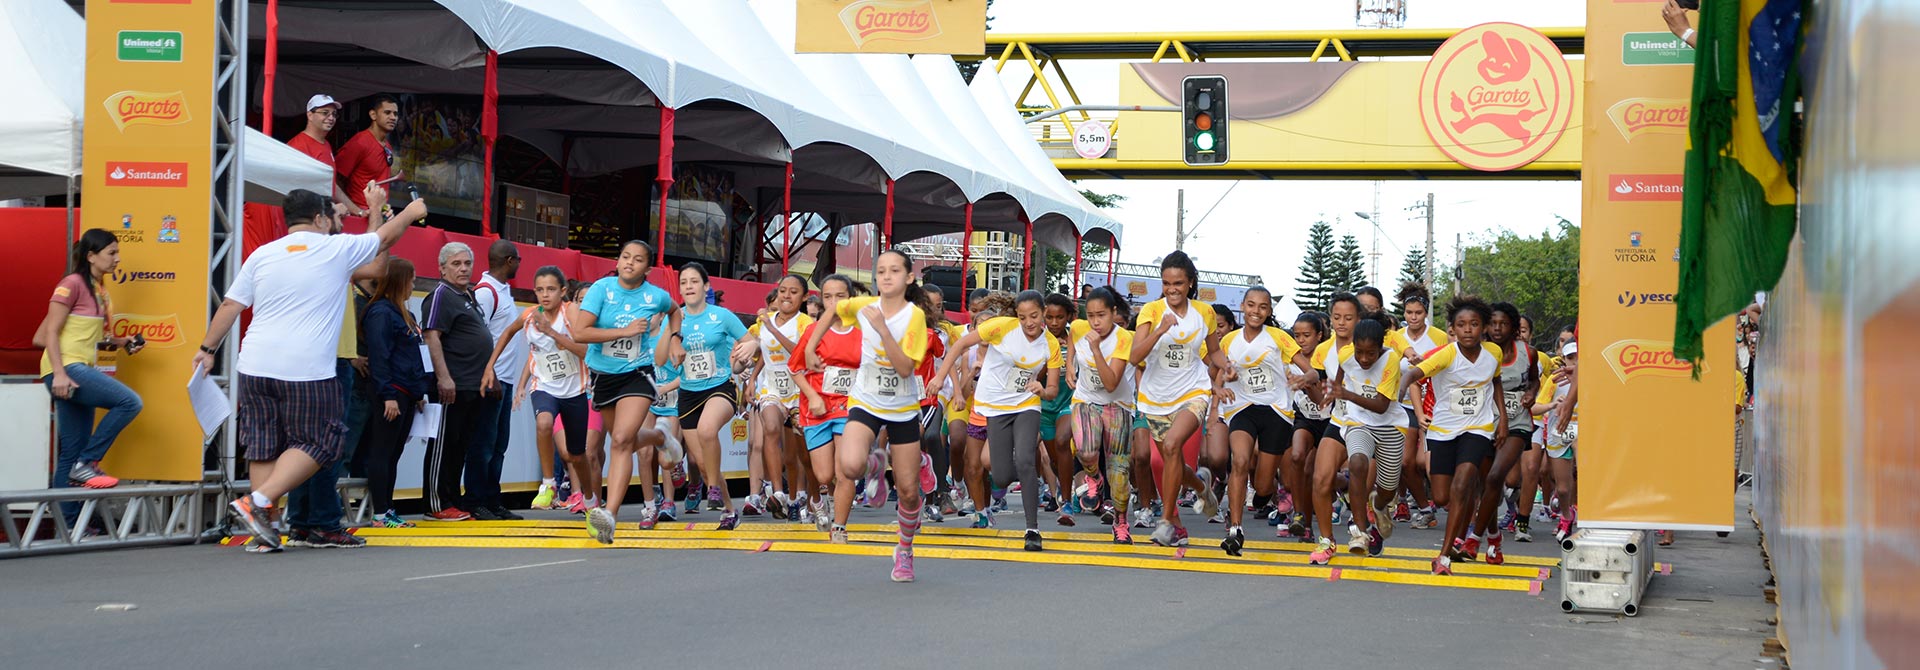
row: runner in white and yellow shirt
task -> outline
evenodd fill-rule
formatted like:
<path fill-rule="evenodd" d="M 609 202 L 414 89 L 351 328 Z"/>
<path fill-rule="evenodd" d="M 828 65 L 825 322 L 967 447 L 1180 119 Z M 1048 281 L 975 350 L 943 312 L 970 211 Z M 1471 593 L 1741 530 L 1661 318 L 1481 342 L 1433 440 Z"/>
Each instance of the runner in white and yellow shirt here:
<path fill-rule="evenodd" d="M 1016 317 L 997 317 L 983 322 L 976 330 L 963 336 L 942 362 L 938 377 L 948 376 L 965 351 L 979 345 L 986 345 L 973 398 L 974 410 L 987 418 L 987 438 L 994 487 L 1004 488 L 1019 478 L 1025 520 L 1024 549 L 1035 552 L 1042 549 L 1038 523 L 1040 509 L 1039 452 L 1041 409 L 1044 402 L 1062 391 L 1059 379 L 1064 365 L 1058 341 L 1045 327 L 1043 294 L 1031 290 L 1018 293 L 1014 299 Z M 969 483 L 969 487 L 986 486 L 984 482 Z"/>
<path fill-rule="evenodd" d="M 1562 346 L 1563 364 L 1554 377 L 1556 392 L 1553 409 L 1549 412 L 1546 428 L 1548 435 L 1545 450 L 1553 478 L 1554 494 L 1551 499 L 1559 519 L 1555 533 L 1555 540 L 1563 541 L 1572 533 L 1577 522 L 1577 472 L 1575 466 L 1578 415 L 1577 406 L 1578 347 L 1576 341 L 1569 341 Z"/>
<path fill-rule="evenodd" d="M 1432 561 L 1434 574 L 1451 574 L 1451 561 L 1461 558 L 1467 524 L 1482 487 L 1481 477 L 1494 451 L 1493 436 L 1506 434 L 1506 418 L 1498 369 L 1503 355 L 1497 345 L 1482 342 L 1485 326 L 1490 319 L 1491 309 L 1479 298 L 1457 297 L 1448 305 L 1454 341 L 1423 361 L 1401 381 L 1401 390 L 1424 379 L 1431 379 L 1436 400 L 1426 435 L 1430 455 L 1429 470 L 1436 502 L 1449 510 L 1441 554 Z"/>
<path fill-rule="evenodd" d="M 1495 435 L 1495 455 L 1487 472 L 1485 485 L 1478 502 L 1478 508 L 1472 517 L 1463 553 L 1471 560 L 1477 551 L 1481 533 L 1486 536 L 1487 548 L 1486 562 L 1491 565 L 1503 565 L 1502 533 L 1495 516 L 1505 504 L 1504 493 L 1510 474 L 1518 474 L 1516 466 L 1530 447 L 1534 428 L 1529 411 L 1540 383 L 1535 352 L 1526 342 L 1517 340 L 1518 309 L 1510 303 L 1498 302 L 1490 306 L 1493 314 L 1487 330 L 1488 340 L 1505 354 L 1500 362 L 1499 377 L 1503 392 L 1499 399 L 1509 422 L 1507 431 Z"/>
<path fill-rule="evenodd" d="M 753 445 L 761 450 L 763 467 L 775 490 L 766 504 L 776 517 L 798 519 L 798 513 L 807 503 L 805 486 L 789 495 L 788 482 L 794 478 L 781 476 L 790 467 L 804 475 L 798 481 L 805 482 L 806 459 L 802 455 L 802 442 L 797 439 L 792 418 L 801 400 L 799 385 L 788 364 L 812 318 L 800 311 L 807 293 L 807 281 L 798 275 L 788 274 L 776 286 L 773 304 L 747 329 L 753 348 L 757 348 L 762 364 L 755 376 L 753 395 L 758 405 L 761 444 Z M 762 501 L 749 500 L 747 505 L 756 506 Z"/>
<path fill-rule="evenodd" d="M 1309 523 L 1315 511 L 1311 486 L 1313 467 L 1318 446 L 1331 420 L 1331 404 L 1314 398 L 1320 393 L 1319 374 L 1313 362 L 1306 364 L 1292 363 L 1295 375 L 1308 377 L 1309 384 L 1288 393 L 1292 411 L 1287 417 L 1293 426 L 1287 453 L 1280 460 L 1281 477 L 1285 490 L 1284 495 L 1276 495 L 1270 523 L 1279 526 L 1275 536 L 1306 542 L 1313 542 L 1313 532 Z M 1320 312 L 1303 312 L 1296 317 L 1292 332 L 1297 343 L 1306 351 L 1314 351 L 1331 335 L 1325 314 Z M 1261 488 L 1256 477 L 1256 495 L 1275 493 L 1274 487 Z"/>
<path fill-rule="evenodd" d="M 1417 530 L 1435 526 L 1436 512 L 1427 489 L 1423 424 L 1419 405 L 1426 389 L 1414 386 L 1400 397 L 1400 404 L 1409 416 L 1409 447 L 1405 461 L 1407 476 L 1402 478 L 1402 491 L 1412 500 L 1412 506 L 1403 501 L 1395 506 L 1394 520 L 1410 522 Z M 1400 333 L 1408 342 L 1416 355 L 1405 359 L 1409 365 L 1450 342 L 1445 332 L 1430 325 L 1430 297 L 1426 287 L 1416 281 L 1403 284 L 1397 296 L 1401 302 L 1405 323 Z"/>
<path fill-rule="evenodd" d="M 1315 470 L 1313 495 L 1316 508 L 1332 508 L 1336 472 L 1344 465 L 1349 473 L 1347 489 L 1349 501 L 1364 501 L 1366 506 L 1353 508 L 1348 547 L 1351 553 L 1378 556 L 1392 531 L 1392 519 L 1385 506 L 1398 489 L 1405 438 L 1406 415 L 1393 403 L 1400 385 L 1402 354 L 1385 346 L 1391 320 L 1376 311 L 1354 324 L 1353 343 L 1339 350 L 1330 397 L 1335 405 L 1332 421 L 1345 438 L 1341 443 L 1323 438 Z M 1309 561 L 1318 564 L 1328 564 L 1334 553 L 1332 516 L 1323 514 L 1319 520 L 1320 536 Z"/>
<path fill-rule="evenodd" d="M 1197 295 L 1197 268 L 1183 251 L 1173 251 L 1161 264 L 1162 298 L 1141 307 L 1129 362 L 1142 368 L 1138 378 L 1138 411 L 1135 422 L 1155 442 L 1164 464 L 1157 488 L 1164 511 L 1151 539 L 1162 546 L 1186 546 L 1189 534 L 1180 520 L 1177 500 L 1182 484 L 1197 490 L 1203 504 L 1202 517 L 1211 517 L 1219 504 L 1210 483 L 1202 480 L 1185 464 L 1182 449 L 1208 415 L 1211 386 L 1208 342 L 1216 315 L 1209 306 L 1191 302 Z M 1133 468 L 1150 473 L 1150 453 L 1135 449 Z"/>
<path fill-rule="evenodd" d="M 877 258 L 874 274 L 879 296 L 847 299 L 836 306 L 841 320 L 856 322 L 862 334 L 861 360 L 853 390 L 848 396 L 849 414 L 845 431 L 834 441 L 840 478 L 885 476 L 886 464 L 881 454 L 890 451 L 897 506 L 899 542 L 894 551 L 893 581 L 912 581 L 914 577 L 912 543 L 921 524 L 920 470 L 923 463 L 919 447 L 920 430 L 917 421 L 922 390 L 915 370 L 928 351 L 924 312 L 908 298 L 920 292 L 917 284 L 913 283 L 911 261 L 904 253 L 890 248 Z M 875 449 L 876 438 L 882 438 L 882 449 Z"/>
<path fill-rule="evenodd" d="M 1131 465 L 1131 429 L 1135 404 L 1135 369 L 1128 361 L 1134 335 L 1117 322 L 1125 303 L 1109 287 L 1095 288 L 1086 299 L 1086 321 L 1076 322 L 1070 335 L 1072 351 L 1067 378 L 1073 386 L 1072 398 L 1073 440 L 1084 475 L 1075 488 L 1082 507 L 1097 507 L 1103 523 L 1111 525 L 1115 544 L 1131 544 L 1131 536 L 1126 515 Z M 1103 495 L 1099 463 L 1104 454 L 1106 462 L 1106 485 L 1110 495 Z"/>
<path fill-rule="evenodd" d="M 1364 315 L 1377 312 L 1366 307 L 1367 302 L 1378 304 L 1377 299 L 1336 292 L 1329 300 L 1328 320 L 1332 335 L 1321 343 L 1312 353 L 1312 362 L 1323 381 L 1314 397 L 1315 401 L 1330 405 L 1333 390 L 1331 382 L 1338 369 L 1338 351 L 1352 344 L 1353 327 Z M 1412 347 L 1397 330 L 1391 330 L 1386 335 L 1384 344 L 1388 349 L 1406 354 Z M 1316 443 L 1329 439 L 1344 445 L 1345 436 L 1341 426 L 1329 421 L 1323 434 L 1314 439 Z M 1337 508 L 1317 509 L 1328 515 L 1335 525 L 1341 524 Z M 1343 487 L 1336 487 L 1336 493 L 1343 491 Z"/>
<path fill-rule="evenodd" d="M 1272 296 L 1264 286 L 1254 286 L 1245 293 L 1241 310 L 1246 326 L 1221 339 L 1221 351 L 1228 365 L 1224 374 L 1224 388 L 1216 394 L 1228 426 L 1231 465 L 1228 483 L 1228 527 L 1220 548 L 1230 555 L 1238 556 L 1246 541 L 1242 522 L 1245 511 L 1249 474 L 1257 472 L 1255 490 L 1272 492 L 1273 472 L 1290 444 L 1293 431 L 1291 393 L 1296 382 L 1302 387 L 1318 378 L 1292 372 L 1296 369 L 1310 369 L 1310 361 L 1292 336 L 1272 323 Z M 1264 508 L 1267 496 L 1256 495 L 1255 507 Z"/>

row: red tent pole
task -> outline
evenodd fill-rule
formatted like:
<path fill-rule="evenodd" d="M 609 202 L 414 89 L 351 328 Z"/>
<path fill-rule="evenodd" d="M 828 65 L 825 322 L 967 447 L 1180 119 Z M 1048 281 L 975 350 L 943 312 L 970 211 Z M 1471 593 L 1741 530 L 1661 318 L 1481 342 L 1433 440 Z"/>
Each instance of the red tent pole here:
<path fill-rule="evenodd" d="M 265 13 L 266 32 L 263 77 L 261 133 L 272 136 L 273 108 L 273 97 L 277 73 L 278 9 L 278 0 L 268 0 Z"/>
<path fill-rule="evenodd" d="M 658 217 L 656 227 L 656 267 L 665 267 L 665 234 L 667 203 L 670 188 L 674 181 L 673 174 L 673 156 L 675 109 L 661 105 L 660 110 L 659 155 L 657 181 L 659 194 Z"/>
<path fill-rule="evenodd" d="M 1023 256 L 1023 268 L 1021 285 L 1023 289 L 1031 288 L 1032 272 L 1033 236 L 1032 221 L 1023 213 L 1019 218 L 1024 226 L 1024 232 L 1023 243 L 1024 247 Z"/>
<path fill-rule="evenodd" d="M 1107 275 L 1108 285 L 1111 288 L 1115 279 L 1115 257 L 1116 247 L 1109 245 L 1108 271 Z"/>
<path fill-rule="evenodd" d="M 974 205 L 971 201 L 964 205 L 964 225 L 961 246 L 962 255 L 960 271 L 960 290 L 962 297 L 961 302 L 965 305 L 967 290 L 966 285 L 970 277 L 970 257 L 971 241 L 974 230 L 973 221 Z"/>
<path fill-rule="evenodd" d="M 893 222 L 895 210 L 894 182 L 891 178 L 885 181 L 885 203 L 881 244 L 883 251 L 891 245 L 892 240 Z"/>
<path fill-rule="evenodd" d="M 792 234 L 793 218 L 792 191 L 794 170 L 792 161 L 788 160 L 785 168 L 783 202 L 783 231 L 782 274 L 789 273 L 792 248 Z"/>
<path fill-rule="evenodd" d="M 1081 273 L 1083 249 L 1082 239 L 1082 235 L 1076 232 L 1075 237 L 1075 246 L 1073 279 L 1073 290 L 1077 291 L 1081 285 Z"/>
<path fill-rule="evenodd" d="M 499 238 L 493 227 L 492 217 L 494 196 L 494 158 L 495 144 L 498 132 L 498 110 L 497 53 L 490 49 L 486 54 L 481 134 L 484 145 L 483 176 L 483 191 L 481 207 L 481 234 L 485 237 Z"/>

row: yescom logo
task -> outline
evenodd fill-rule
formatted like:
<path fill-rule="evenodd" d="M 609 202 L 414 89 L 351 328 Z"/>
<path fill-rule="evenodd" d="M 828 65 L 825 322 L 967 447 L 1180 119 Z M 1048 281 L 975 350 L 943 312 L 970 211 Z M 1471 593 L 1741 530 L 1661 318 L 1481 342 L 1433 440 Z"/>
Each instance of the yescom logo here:
<path fill-rule="evenodd" d="M 1628 339 L 1614 342 L 1603 350 L 1603 358 L 1623 384 L 1640 377 L 1691 378 L 1693 364 L 1672 355 L 1672 342 L 1640 339 Z M 1708 370 L 1709 366 L 1702 362 L 1702 371 Z"/>
<path fill-rule="evenodd" d="M 161 93 L 140 91 L 120 91 L 107 97 L 103 103 L 118 129 L 124 132 L 127 127 L 137 125 L 148 125 L 161 126 L 185 124 L 192 120 L 183 92 L 179 91 Z"/>

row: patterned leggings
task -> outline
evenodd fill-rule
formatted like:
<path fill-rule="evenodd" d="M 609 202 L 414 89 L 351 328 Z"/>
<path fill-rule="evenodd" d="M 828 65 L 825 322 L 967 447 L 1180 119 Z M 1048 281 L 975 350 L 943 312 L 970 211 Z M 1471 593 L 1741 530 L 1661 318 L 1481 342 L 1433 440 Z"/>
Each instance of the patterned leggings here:
<path fill-rule="evenodd" d="M 1077 403 L 1072 408 L 1075 452 L 1084 468 L 1092 475 L 1094 466 L 1088 467 L 1088 463 L 1098 463 L 1100 450 L 1104 449 L 1107 461 L 1107 486 L 1123 519 L 1128 497 L 1131 454 L 1130 431 L 1133 418 L 1127 408 L 1114 404 Z"/>

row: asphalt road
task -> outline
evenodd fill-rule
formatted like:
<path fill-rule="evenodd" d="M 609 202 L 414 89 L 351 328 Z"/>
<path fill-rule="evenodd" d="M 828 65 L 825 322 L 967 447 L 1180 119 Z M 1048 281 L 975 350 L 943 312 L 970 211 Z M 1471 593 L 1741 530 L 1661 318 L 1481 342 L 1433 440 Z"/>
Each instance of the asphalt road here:
<path fill-rule="evenodd" d="M 1658 577 L 1638 618 L 1560 613 L 1557 574 L 1540 595 L 1356 581 L 922 558 L 915 584 L 888 582 L 889 560 L 881 557 L 712 551 L 368 547 L 350 550 L 297 549 L 265 556 L 213 544 L 0 561 L 0 657 L 12 668 L 201 667 L 394 668 L 669 667 L 993 667 L 1123 667 L 1269 663 L 1282 667 L 1349 667 L 1357 661 L 1481 668 L 1767 668 L 1759 647 L 1771 629 L 1761 589 L 1766 579 L 1753 530 L 1743 527 L 1729 538 L 1686 532 L 1657 558 L 1675 564 L 1674 574 Z M 1432 548 L 1438 531 L 1402 531 L 1389 546 Z M 1511 544 L 1511 555 L 1558 556 L 1553 544 Z M 892 513 L 858 509 L 854 523 L 884 523 Z M 1195 537 L 1218 538 L 1221 527 L 1195 524 Z M 1001 517 L 1001 527 L 1018 527 L 1018 511 Z M 1251 539 L 1271 539 L 1264 524 L 1250 531 Z M 132 610 L 100 609 L 105 604 L 132 604 Z"/>

